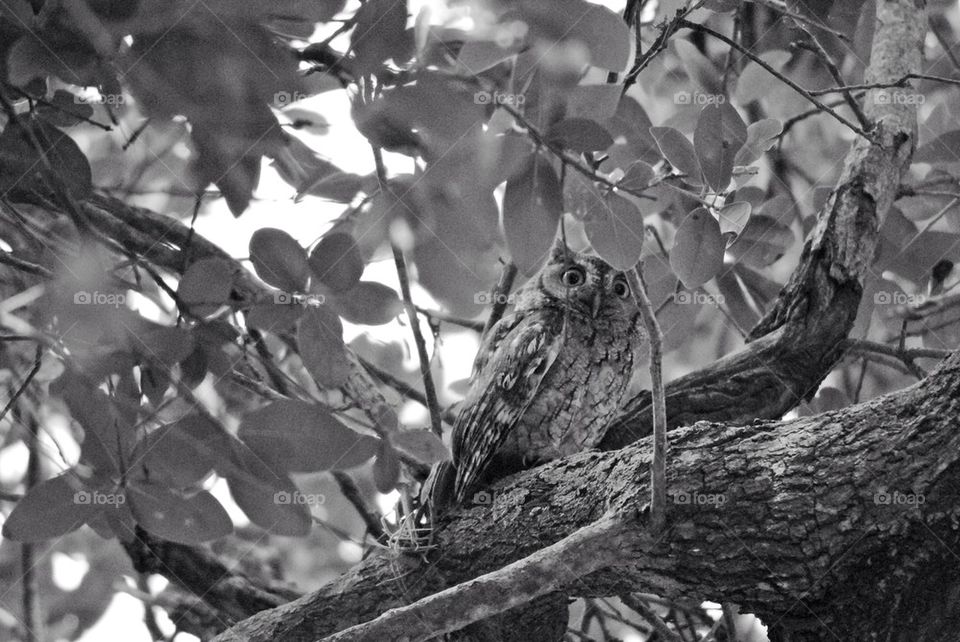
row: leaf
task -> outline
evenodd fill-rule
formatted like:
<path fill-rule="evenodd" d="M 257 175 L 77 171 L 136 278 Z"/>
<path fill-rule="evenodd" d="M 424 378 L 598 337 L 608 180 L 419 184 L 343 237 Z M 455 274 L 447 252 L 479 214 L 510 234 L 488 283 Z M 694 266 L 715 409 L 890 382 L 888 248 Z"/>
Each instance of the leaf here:
<path fill-rule="evenodd" d="M 558 223 L 562 213 L 562 197 L 560 184 L 552 167 L 547 160 L 534 153 L 523 170 L 507 181 L 503 199 L 503 225 L 507 243 L 513 261 L 524 274 L 532 275 L 546 257 L 555 237 Z"/>
<path fill-rule="evenodd" d="M 607 131 L 595 121 L 584 118 L 571 118 L 561 121 L 551 126 L 546 135 L 549 142 L 557 144 L 576 152 L 601 151 L 613 144 L 613 139 Z"/>
<path fill-rule="evenodd" d="M 340 470 L 357 466 L 366 462 L 376 453 L 381 440 L 371 436 L 361 434 L 345 426 L 321 406 L 297 400 L 279 400 L 246 415 L 237 434 L 249 447 L 269 465 L 285 472 L 313 472 L 325 470 Z"/>
<path fill-rule="evenodd" d="M 734 270 L 723 270 L 716 276 L 716 282 L 721 296 L 720 303 L 724 304 L 727 311 L 733 318 L 739 328 L 746 330 L 752 328 L 761 318 L 760 312 L 751 305 L 747 298 Z"/>
<path fill-rule="evenodd" d="M 181 279 L 177 291 L 179 299 L 188 309 L 193 314 L 199 317 L 205 317 L 211 315 L 228 302 L 233 285 L 234 275 L 234 267 L 228 260 L 216 258 L 209 258 L 199 260 L 191 264 Z"/>
<path fill-rule="evenodd" d="M 229 437 L 218 425 L 199 415 L 189 415 L 177 421 L 162 427 L 146 435 L 136 446 L 131 469 L 142 475 L 145 480 L 158 483 L 171 488 L 186 488 L 204 479 L 218 464 L 224 461 L 225 454 L 229 452 Z"/>
<path fill-rule="evenodd" d="M 308 308 L 301 318 L 298 326 L 297 343 L 304 366 L 320 388 L 335 388 L 345 383 L 350 373 L 350 366 L 342 336 L 342 324 L 337 315 L 324 307 L 318 308 Z"/>
<path fill-rule="evenodd" d="M 390 442 L 396 450 L 423 464 L 430 465 L 443 461 L 448 461 L 452 459 L 452 455 L 441 439 L 429 430 L 411 430 L 409 431 L 395 432 L 390 434 Z"/>
<path fill-rule="evenodd" d="M 236 457 L 236 465 L 223 473 L 227 480 L 233 499 L 252 522 L 272 534 L 284 536 L 299 537 L 306 535 L 310 532 L 312 521 L 308 504 L 286 500 L 299 492 L 297 488 L 286 474 L 272 470 L 250 451 L 242 450 Z"/>
<path fill-rule="evenodd" d="M 651 132 L 652 122 L 643 107 L 630 96 L 623 96 L 620 100 L 615 113 L 604 125 L 616 141 L 622 137 L 630 161 L 637 160 L 642 160 L 652 164 L 659 162 L 662 156 L 658 145 Z M 617 143 L 613 149 L 617 148 L 621 143 Z"/>
<path fill-rule="evenodd" d="M 718 211 L 719 225 L 721 234 L 731 234 L 735 236 L 739 235 L 747 224 L 749 220 L 752 209 L 750 203 L 743 201 L 735 201 L 726 205 Z"/>
<path fill-rule="evenodd" d="M 310 269 L 317 280 L 336 292 L 344 292 L 354 287 L 359 280 L 364 270 L 364 262 L 356 242 L 351 235 L 340 232 L 334 232 L 323 237 L 311 252 L 308 260 Z"/>
<path fill-rule="evenodd" d="M 184 496 L 158 484 L 146 483 L 134 483 L 127 487 L 126 496 L 129 501 L 131 510 L 138 524 L 147 531 L 163 539 L 184 544 L 198 544 L 225 536 L 232 532 L 233 526 L 231 519 L 221 504 L 208 491 L 201 491 L 190 496 Z"/>
<path fill-rule="evenodd" d="M 47 162 L 55 170 L 72 198 L 79 200 L 85 199 L 92 193 L 92 172 L 87 158 L 70 136 L 58 129 L 42 122 L 21 120 L 15 123 L 9 123 L 0 134 L 0 193 L 6 193 L 12 190 L 48 192 L 47 183 L 43 177 Z"/>
<path fill-rule="evenodd" d="M 767 96 L 772 95 L 772 89 L 781 82 L 769 72 L 754 61 L 750 61 L 744 68 L 737 82 L 736 95 L 738 103 L 745 106 L 754 100 L 761 100 Z M 772 50 L 760 54 L 759 58 L 769 65 L 774 69 L 779 71 L 792 55 L 788 52 L 781 50 Z"/>
<path fill-rule="evenodd" d="M 577 40 L 590 51 L 590 64 L 612 71 L 622 72 L 630 61 L 631 38 L 629 28 L 619 16 L 607 8 L 580 0 L 553 0 L 547 4 L 540 0 L 520 0 L 515 6 L 520 15 L 528 25 L 533 35 L 553 42 Z"/>
<path fill-rule="evenodd" d="M 295 301 L 294 297 L 290 296 L 288 302 L 283 301 L 284 295 L 280 295 L 274 303 L 258 304 L 251 307 L 246 315 L 246 323 L 247 327 L 253 328 L 278 334 L 291 331 L 295 328 L 297 323 L 304 313 L 306 308 Z"/>
<path fill-rule="evenodd" d="M 761 214 L 751 218 L 735 242 L 728 249 L 738 262 L 742 262 L 755 267 L 765 267 L 780 259 L 795 239 L 791 229 L 768 216 Z"/>
<path fill-rule="evenodd" d="M 74 471 L 69 471 L 58 476 L 41 482 L 32 488 L 27 493 L 16 505 L 3 524 L 2 531 L 3 537 L 20 542 L 37 542 L 64 535 L 75 530 L 94 517 L 103 508 L 91 503 L 77 500 L 78 494 L 86 489 Z"/>
<path fill-rule="evenodd" d="M 672 127 L 651 127 L 650 132 L 657 144 L 664 158 L 677 170 L 686 176 L 685 180 L 698 186 L 702 181 L 701 171 L 696 153 L 692 144 L 682 133 Z"/>
<path fill-rule="evenodd" d="M 305 251 L 296 240 L 285 231 L 274 228 L 260 228 L 252 235 L 249 244 L 249 255 L 257 274 L 268 284 L 288 292 L 300 292 L 306 289 L 310 269 L 308 265 Z"/>
<path fill-rule="evenodd" d="M 60 378 L 50 384 L 50 393 L 63 399 L 69 410 L 72 417 L 83 427 L 84 437 L 81 447 L 81 461 L 106 476 L 113 476 L 119 474 L 119 462 L 125 460 L 132 445 L 133 436 L 129 426 L 123 425 L 112 401 L 107 395 L 71 370 L 66 370 Z"/>
<path fill-rule="evenodd" d="M 376 282 L 361 281 L 348 292 L 336 298 L 336 306 L 338 311 L 343 318 L 352 323 L 368 325 L 380 325 L 390 322 L 403 311 L 403 305 L 397 293 L 391 288 L 383 284 Z"/>
<path fill-rule="evenodd" d="M 655 176 L 655 172 L 652 166 L 643 161 L 636 161 L 627 168 L 623 176 L 617 184 L 627 189 L 642 190 L 646 189 Z"/>
<path fill-rule="evenodd" d="M 709 185 L 717 192 L 724 191 L 730 182 L 734 164 L 734 158 L 746 140 L 746 127 L 735 110 L 728 103 L 708 105 L 701 111 L 694 136 L 694 146 L 701 169 Z"/>
<path fill-rule="evenodd" d="M 955 163 L 960 162 L 960 129 L 944 133 L 920 147 L 914 154 L 911 161 L 915 163 L 919 162 L 935 164 L 940 163 Z"/>
<path fill-rule="evenodd" d="M 384 441 L 380 446 L 373 468 L 375 486 L 380 493 L 387 493 L 393 490 L 399 480 L 400 472 L 400 460 L 395 450 Z"/>
<path fill-rule="evenodd" d="M 632 202 L 617 194 L 608 194 L 600 205 L 591 210 L 585 222 L 585 232 L 595 251 L 606 261 L 618 270 L 627 270 L 633 268 L 639 260 L 643 248 L 645 236 L 644 222 L 642 213 Z"/>
<path fill-rule="evenodd" d="M 769 118 L 758 121 L 747 126 L 747 140 L 734 159 L 734 165 L 748 165 L 759 159 L 763 153 L 775 144 L 777 136 L 781 133 L 783 126 L 781 120 Z"/>
<path fill-rule="evenodd" d="M 79 100 L 76 94 L 58 88 L 49 100 L 49 104 L 38 104 L 35 108 L 36 112 L 48 124 L 59 127 L 73 126 L 81 122 L 83 118 L 90 119 L 93 115 L 93 108 L 87 103 Z"/>
<path fill-rule="evenodd" d="M 157 363 L 167 369 L 186 358 L 194 349 L 194 338 L 192 333 L 185 329 L 144 322 L 141 327 L 131 328 L 130 343 L 132 353 L 140 357 Z"/>
<path fill-rule="evenodd" d="M 711 61 L 689 40 L 674 38 L 672 42 L 689 78 L 705 92 L 712 95 L 722 95 L 723 91 L 719 80 L 722 76 Z"/>
<path fill-rule="evenodd" d="M 700 207 L 687 214 L 676 233 L 673 248 L 670 253 L 670 265 L 677 274 L 685 287 L 692 290 L 713 278 L 722 268 L 725 243 L 721 234 L 719 224 L 706 208 Z"/>
<path fill-rule="evenodd" d="M 355 26 L 351 36 L 351 48 L 355 55 L 355 64 L 358 75 L 376 72 L 382 62 L 392 58 L 397 63 L 403 63 L 413 52 L 413 36 L 405 30 L 408 17 L 406 0 L 367 0 L 357 11 L 354 17 Z"/>
<path fill-rule="evenodd" d="M 622 93 L 622 86 L 617 84 L 603 84 L 599 85 L 579 85 L 571 89 L 566 95 L 566 119 L 588 118 L 600 122 L 605 121 L 615 116 Z"/>
<path fill-rule="evenodd" d="M 472 40 L 465 42 L 458 54 L 457 61 L 464 71 L 471 75 L 475 75 L 487 70 L 509 59 L 519 51 L 519 47 L 513 46 L 505 47 L 494 41 L 482 40 Z"/>

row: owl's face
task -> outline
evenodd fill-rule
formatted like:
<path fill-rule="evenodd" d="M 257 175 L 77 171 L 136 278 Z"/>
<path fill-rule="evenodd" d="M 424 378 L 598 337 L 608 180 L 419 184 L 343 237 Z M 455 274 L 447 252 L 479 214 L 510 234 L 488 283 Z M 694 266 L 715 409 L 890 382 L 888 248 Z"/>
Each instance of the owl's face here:
<path fill-rule="evenodd" d="M 624 273 L 614 268 L 598 257 L 566 250 L 561 247 L 554 250 L 549 261 L 531 281 L 527 288 L 530 294 L 517 308 L 532 308 L 545 305 L 558 306 L 597 322 L 636 324 L 638 310 L 631 294 L 630 287 Z"/>

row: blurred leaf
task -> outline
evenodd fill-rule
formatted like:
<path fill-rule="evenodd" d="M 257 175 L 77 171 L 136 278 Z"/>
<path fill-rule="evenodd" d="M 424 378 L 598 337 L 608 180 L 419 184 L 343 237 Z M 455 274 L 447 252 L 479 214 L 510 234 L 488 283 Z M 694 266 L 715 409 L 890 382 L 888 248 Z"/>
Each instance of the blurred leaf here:
<path fill-rule="evenodd" d="M 652 123 L 647 114 L 637 101 L 628 96 L 623 96 L 620 100 L 615 113 L 604 125 L 616 141 L 622 136 L 625 155 L 630 160 L 623 167 L 636 160 L 642 160 L 652 164 L 660 160 L 661 154 L 658 144 L 651 132 Z M 611 156 L 620 145 L 619 141 L 609 152 Z"/>
<path fill-rule="evenodd" d="M 618 72 L 623 71 L 629 62 L 631 39 L 629 28 L 619 16 L 605 7 L 589 3 L 584 0 L 552 0 L 549 4 L 536 0 L 519 0 L 515 7 L 530 29 L 533 36 L 554 42 L 572 40 L 578 41 L 590 51 L 590 64 L 605 69 Z"/>
<path fill-rule="evenodd" d="M 548 141 L 576 152 L 601 151 L 613 144 L 613 139 L 605 129 L 595 121 L 584 118 L 571 118 L 558 122 L 551 126 L 546 135 Z"/>
<path fill-rule="evenodd" d="M 689 40 L 675 38 L 671 40 L 689 78 L 706 93 L 713 95 L 723 95 L 721 79 L 722 75 L 708 58 Z"/>
<path fill-rule="evenodd" d="M 361 281 L 354 286 L 350 291 L 336 297 L 336 306 L 338 311 L 343 318 L 352 323 L 368 325 L 380 325 L 390 322 L 403 311 L 403 305 L 397 293 L 390 287 L 377 282 Z"/>
<path fill-rule="evenodd" d="M 58 476 L 41 482 L 32 488 L 27 493 L 16 505 L 3 523 L 2 532 L 3 537 L 20 542 L 39 542 L 64 535 L 75 530 L 94 517 L 103 507 L 87 502 L 77 501 L 77 493 L 86 490 L 74 471 L 69 471 Z"/>
<path fill-rule="evenodd" d="M 62 398 L 70 411 L 71 416 L 84 428 L 84 437 L 81 447 L 80 461 L 89 465 L 105 476 L 115 476 L 120 473 L 119 462 L 127 460 L 133 441 L 133 433 L 129 425 L 122 425 L 120 417 L 111 399 L 101 390 L 71 370 L 67 370 L 60 378 L 50 384 L 50 394 Z"/>
<path fill-rule="evenodd" d="M 644 245 L 645 233 L 643 214 L 632 202 L 617 194 L 609 194 L 595 207 L 590 211 L 585 222 L 585 232 L 591 244 L 600 257 L 619 270 L 628 270 L 634 267 L 639 260 Z"/>
<path fill-rule="evenodd" d="M 287 292 L 301 292 L 306 289 L 309 272 L 305 250 L 296 240 L 285 231 L 274 228 L 259 228 L 251 237 L 249 244 L 249 256 L 258 275 L 268 284 Z"/>
<path fill-rule="evenodd" d="M 246 326 L 277 334 L 292 331 L 304 313 L 306 307 L 294 301 L 293 297 L 288 297 L 290 302 L 277 301 L 273 303 L 257 304 L 251 307 L 246 315 Z"/>
<path fill-rule="evenodd" d="M 718 223 L 706 208 L 700 207 L 689 213 L 678 228 L 674 240 L 674 246 L 670 253 L 670 264 L 687 289 L 695 289 L 715 276 L 722 269 L 725 244 Z"/>
<path fill-rule="evenodd" d="M 397 65 L 407 60 L 413 52 L 413 35 L 405 29 L 408 17 L 406 0 L 367 0 L 357 11 L 354 17 L 355 26 L 351 36 L 351 49 L 355 55 L 356 74 L 361 75 L 376 72 L 384 61 L 392 58 Z"/>
<path fill-rule="evenodd" d="M 197 346 L 188 357 L 180 362 L 180 373 L 181 379 L 185 385 L 192 389 L 196 388 L 205 378 L 207 371 L 207 367 L 206 354 L 202 347 Z"/>
<path fill-rule="evenodd" d="M 395 450 L 387 442 L 382 442 L 375 460 L 373 469 L 375 486 L 380 493 L 387 493 L 393 490 L 399 480 L 400 472 L 400 460 Z"/>
<path fill-rule="evenodd" d="M 779 260 L 795 240 L 792 230 L 771 217 L 761 214 L 756 216 L 752 216 L 739 236 L 729 248 L 736 261 L 757 267 L 765 267 Z"/>
<path fill-rule="evenodd" d="M 342 323 L 336 314 L 324 307 L 311 307 L 306 310 L 299 322 L 297 338 L 298 349 L 304 365 L 320 388 L 335 388 L 345 383 L 350 373 L 350 366 L 342 336 Z"/>
<path fill-rule="evenodd" d="M 645 190 L 655 176 L 655 172 L 652 166 L 643 161 L 636 161 L 629 166 L 620 180 L 618 185 L 628 189 L 639 190 Z"/>
<path fill-rule="evenodd" d="M 472 75 L 478 74 L 507 60 L 517 53 L 520 48 L 513 46 L 503 47 L 497 42 L 485 40 L 468 40 L 460 50 L 457 59 L 463 70 Z"/>
<path fill-rule="evenodd" d="M 44 177 L 45 165 L 40 152 L 55 170 L 72 197 L 78 200 L 86 199 L 92 192 L 92 175 L 88 160 L 72 138 L 62 131 L 40 121 L 32 121 L 28 124 L 23 116 L 17 123 L 9 123 L 0 134 L 0 192 L 6 193 L 12 190 L 50 193 Z"/>
<path fill-rule="evenodd" d="M 579 85 L 566 92 L 566 111 L 565 115 L 567 119 L 587 118 L 600 122 L 613 118 L 617 112 L 622 92 L 622 86 L 615 84 Z"/>
<path fill-rule="evenodd" d="M 128 333 L 131 352 L 147 360 L 155 362 L 165 369 L 169 369 L 190 355 L 194 348 L 194 337 L 191 331 L 181 328 L 164 326 L 143 320 Z"/>
<path fill-rule="evenodd" d="M 199 317 L 205 317 L 212 314 L 228 303 L 234 280 L 234 267 L 227 259 L 211 258 L 199 260 L 191 264 L 181 279 L 177 290 L 178 296 L 182 303 L 186 305 L 191 313 Z"/>
<path fill-rule="evenodd" d="M 754 100 L 761 100 L 765 97 L 773 94 L 773 89 L 782 82 L 754 61 L 750 61 L 743 69 L 737 82 L 736 95 L 738 103 L 745 106 Z M 760 54 L 759 58 L 776 70 L 780 70 L 792 56 L 789 52 L 780 50 L 771 50 Z"/>
<path fill-rule="evenodd" d="M 939 215 L 945 208 L 948 212 L 955 213 L 960 212 L 960 200 L 951 195 L 943 195 L 921 194 L 921 195 L 901 197 L 896 201 L 896 205 L 906 218 L 912 221 L 921 221 Z"/>
<path fill-rule="evenodd" d="M 444 445 L 443 441 L 429 430 L 410 430 L 391 433 L 390 442 L 396 450 L 423 464 L 430 465 L 443 461 L 449 461 L 452 457 L 448 448 Z"/>
<path fill-rule="evenodd" d="M 552 245 L 562 211 L 562 197 L 560 184 L 552 167 L 547 160 L 534 153 L 521 173 L 507 181 L 503 202 L 503 224 L 507 242 L 513 261 L 524 274 L 531 275 L 541 265 Z"/>
<path fill-rule="evenodd" d="M 48 124 L 59 127 L 73 126 L 81 122 L 83 118 L 90 119 L 93 115 L 93 108 L 88 104 L 79 100 L 77 95 L 62 89 L 57 89 L 48 101 L 49 104 L 37 104 L 36 113 Z"/>
<path fill-rule="evenodd" d="M 917 149 L 912 158 L 911 161 L 915 163 L 919 162 L 935 164 L 941 163 L 946 164 L 960 162 L 960 155 L 957 150 L 960 149 L 960 129 L 956 129 L 945 133 L 941 135 Z"/>
<path fill-rule="evenodd" d="M 735 236 L 739 235 L 748 223 L 752 209 L 750 203 L 742 201 L 736 201 L 727 204 L 722 208 L 718 212 L 720 230 L 722 234 L 731 234 Z"/>
<path fill-rule="evenodd" d="M 131 466 L 134 473 L 142 474 L 143 479 L 172 488 L 182 489 L 187 488 L 200 481 L 221 462 L 225 461 L 229 450 L 229 436 L 219 426 L 199 415 L 193 414 L 146 434 L 135 447 Z"/>
<path fill-rule="evenodd" d="M 315 278 L 331 289 L 337 292 L 344 292 L 349 290 L 357 284 L 364 270 L 364 262 L 354 238 L 349 234 L 334 232 L 323 237 L 310 253 L 309 260 L 309 266 Z"/>
<path fill-rule="evenodd" d="M 236 465 L 225 473 L 233 499 L 253 523 L 272 534 L 284 536 L 299 537 L 306 535 L 310 532 L 312 522 L 309 507 L 304 503 L 290 501 L 299 491 L 286 474 L 272 470 L 250 451 L 241 450 Z"/>
<path fill-rule="evenodd" d="M 163 539 L 184 544 L 198 544 L 222 537 L 231 533 L 233 529 L 232 521 L 220 503 L 208 491 L 201 491 L 189 496 L 178 494 L 161 485 L 148 483 L 136 483 L 128 486 L 126 490 L 126 496 L 137 523 L 145 530 Z"/>
<path fill-rule="evenodd" d="M 745 295 L 742 287 L 733 270 L 721 270 L 716 279 L 718 288 L 727 312 L 731 315 L 740 329 L 749 330 L 761 319 L 761 313 L 750 304 Z"/>
<path fill-rule="evenodd" d="M 354 467 L 364 463 L 376 454 L 380 440 L 374 437 L 358 433 L 345 426 L 321 406 L 297 400 L 279 400 L 246 415 L 242 422 L 238 435 L 251 449 L 269 465 L 285 472 L 312 472 L 335 469 L 339 470 Z"/>
<path fill-rule="evenodd" d="M 686 175 L 685 180 L 691 184 L 698 185 L 703 181 L 696 151 L 688 139 L 679 131 L 670 127 L 651 127 L 649 131 L 656 141 L 663 156 L 676 170 Z"/>
<path fill-rule="evenodd" d="M 748 165 L 759 159 L 763 153 L 775 144 L 777 136 L 782 132 L 783 124 L 778 119 L 766 118 L 748 125 L 746 131 L 747 136 L 745 144 L 738 152 L 734 161 L 734 165 Z"/>

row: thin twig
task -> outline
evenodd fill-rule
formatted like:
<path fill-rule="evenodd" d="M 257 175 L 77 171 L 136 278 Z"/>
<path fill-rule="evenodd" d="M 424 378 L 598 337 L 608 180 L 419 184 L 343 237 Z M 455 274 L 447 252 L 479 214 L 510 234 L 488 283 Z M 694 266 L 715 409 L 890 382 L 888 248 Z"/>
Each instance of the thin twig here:
<path fill-rule="evenodd" d="M 409 385 L 389 372 L 380 368 L 368 360 L 358 356 L 359 361 L 370 374 L 398 392 L 402 396 L 418 403 L 429 410 L 428 403 L 425 394 Z M 453 425 L 457 416 L 448 410 L 442 410 L 441 415 L 443 420 L 449 424 Z"/>
<path fill-rule="evenodd" d="M 345 472 L 334 470 L 332 474 L 339 487 L 340 491 L 355 509 L 360 516 L 369 534 L 380 543 L 385 543 L 387 539 L 387 534 L 383 529 L 381 521 L 368 507 L 352 477 Z"/>
<path fill-rule="evenodd" d="M 757 55 L 723 34 L 701 24 L 682 19 L 679 26 L 707 34 L 735 48 L 747 57 L 823 111 L 827 113 L 856 133 L 869 141 L 873 141 L 872 137 L 862 128 L 842 116 L 835 110 L 819 100 L 785 75 L 779 72 Z"/>
<path fill-rule="evenodd" d="M 682 639 L 677 632 L 673 631 L 655 611 L 639 599 L 629 595 L 624 595 L 619 598 L 626 606 L 640 615 L 649 623 L 650 623 L 663 638 L 671 642 L 682 642 Z"/>
<path fill-rule="evenodd" d="M 405 258 L 402 249 L 395 240 L 391 239 L 391 247 L 398 276 L 402 298 L 418 354 L 421 375 L 423 382 L 427 405 L 430 413 L 431 425 L 433 431 L 438 437 L 442 437 L 442 416 L 439 405 L 430 365 L 430 361 L 421 329 L 416 307 L 412 301 L 409 279 Z M 378 147 L 372 146 L 380 189 L 391 195 L 381 151 Z"/>
<path fill-rule="evenodd" d="M 483 332 L 484 323 L 480 321 L 460 318 L 442 311 L 426 309 L 420 306 L 416 306 L 417 312 L 424 316 L 431 322 L 443 322 L 479 332 Z"/>
<path fill-rule="evenodd" d="M 853 96 L 850 89 L 844 87 L 845 81 L 835 61 L 816 36 L 815 34 L 804 26 L 800 25 L 800 29 L 806 33 L 811 40 L 813 52 L 819 57 L 826 67 L 831 76 L 838 85 L 845 101 L 853 112 L 864 129 L 869 129 L 872 125 L 869 119 L 859 104 Z"/>
<path fill-rule="evenodd" d="M 509 302 L 509 295 L 517 274 L 517 268 L 511 261 L 504 265 L 499 279 L 492 293 L 493 297 L 493 304 L 488 318 L 482 330 L 482 336 L 485 337 L 490 330 L 503 316 L 505 310 Z"/>
<path fill-rule="evenodd" d="M 665 393 L 662 375 L 662 334 L 640 270 L 636 268 L 626 272 L 634 300 L 641 313 L 648 336 L 650 357 L 650 370 L 652 385 L 653 413 L 653 459 L 651 467 L 651 531 L 654 536 L 659 535 L 665 526 L 666 496 L 666 418 Z"/>

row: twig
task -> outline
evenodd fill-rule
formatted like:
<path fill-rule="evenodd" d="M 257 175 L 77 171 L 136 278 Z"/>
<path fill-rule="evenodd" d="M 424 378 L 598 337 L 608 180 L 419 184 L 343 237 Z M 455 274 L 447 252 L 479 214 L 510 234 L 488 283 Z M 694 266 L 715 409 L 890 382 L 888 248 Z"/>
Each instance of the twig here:
<path fill-rule="evenodd" d="M 327 642 L 396 639 L 402 637 L 409 642 L 419 642 L 452 631 L 526 603 L 569 584 L 573 579 L 585 576 L 614 562 L 622 555 L 621 542 L 624 525 L 618 516 L 608 516 L 580 529 L 559 541 L 507 566 L 424 598 L 410 605 L 392 609 L 370 621 L 350 627 L 323 639 Z"/>
<path fill-rule="evenodd" d="M 358 356 L 359 361 L 368 372 L 376 378 L 397 391 L 401 395 L 429 409 L 428 403 L 426 397 L 423 393 L 409 385 L 389 372 L 380 368 L 368 360 Z M 448 410 L 442 410 L 441 415 L 443 420 L 449 424 L 453 425 L 457 416 Z"/>
<path fill-rule="evenodd" d="M 873 141 L 872 137 L 863 129 L 842 116 L 829 106 L 820 101 L 803 88 L 786 76 L 776 70 L 756 54 L 743 47 L 738 43 L 726 36 L 704 25 L 681 19 L 679 26 L 707 34 L 735 48 L 747 57 L 823 111 L 827 113 L 856 133 L 869 141 Z"/>
<path fill-rule="evenodd" d="M 811 40 L 813 52 L 819 57 L 826 67 L 831 76 L 839 87 L 838 91 L 842 92 L 844 100 L 853 112 L 864 129 L 869 129 L 872 125 L 869 119 L 859 104 L 853 96 L 849 88 L 844 87 L 844 80 L 837 65 L 829 53 L 820 42 L 816 35 L 801 24 L 800 29 L 806 33 Z"/>
<path fill-rule="evenodd" d="M 7 83 L 3 83 L 4 88 L 14 91 L 24 98 L 28 100 L 55 110 L 87 123 L 108 132 L 113 131 L 112 127 L 71 111 L 61 106 L 41 98 L 36 97 L 23 90 L 22 88 Z"/>
<path fill-rule="evenodd" d="M 430 310 L 419 306 L 415 306 L 418 313 L 426 317 L 429 321 L 442 322 L 473 330 L 481 333 L 484 327 L 484 322 L 469 319 L 465 319 L 451 315 L 445 312 L 436 310 Z"/>
<path fill-rule="evenodd" d="M 25 260 L 15 256 L 8 252 L 0 250 L 0 264 L 5 264 L 25 272 L 48 278 L 51 278 L 53 275 L 51 271 L 45 267 Z"/>
<path fill-rule="evenodd" d="M 839 31 L 805 17 L 799 14 L 789 11 L 785 3 L 778 2 L 775 0 L 754 0 L 754 1 L 783 15 L 790 18 L 799 23 L 807 24 L 818 29 L 828 33 L 847 43 L 851 42 L 850 37 Z"/>
<path fill-rule="evenodd" d="M 427 405 L 430 413 L 432 431 L 439 437 L 442 437 L 442 430 L 441 413 L 438 401 L 425 342 L 420 326 L 416 308 L 412 301 L 409 278 L 402 248 L 391 238 L 391 247 L 398 276 L 403 301 L 407 316 L 418 354 L 421 375 L 423 382 Z M 386 170 L 384 165 L 381 151 L 378 147 L 372 146 L 380 188 L 392 196 L 387 180 Z"/>
<path fill-rule="evenodd" d="M 682 642 L 682 638 L 666 624 L 662 618 L 647 605 L 640 600 L 630 595 L 624 595 L 619 597 L 626 606 L 640 615 L 655 628 L 658 633 L 667 640 L 671 642 Z"/>
<path fill-rule="evenodd" d="M 636 268 L 626 272 L 634 300 L 641 313 L 648 336 L 650 352 L 650 371 L 652 383 L 653 415 L 653 458 L 651 468 L 651 531 L 655 536 L 660 534 L 665 526 L 666 496 L 666 421 L 665 391 L 662 376 L 662 334 L 640 270 Z"/>
<path fill-rule="evenodd" d="M 517 273 L 517 268 L 511 261 L 504 265 L 499 279 L 492 293 L 493 297 L 493 304 L 488 318 L 482 330 L 482 336 L 485 337 L 492 327 L 501 319 L 508 304 L 510 292 Z"/>
<path fill-rule="evenodd" d="M 12 395 L 8 402 L 0 413 L 0 421 L 2 421 L 29 385 L 39 370 L 41 366 L 43 350 L 42 345 L 38 345 L 36 349 L 35 361 L 33 366 L 26 376 L 24 380 Z"/>
<path fill-rule="evenodd" d="M 367 532 L 379 542 L 384 543 L 387 539 L 387 534 L 384 530 L 380 521 L 368 507 L 356 484 L 350 475 L 342 471 L 333 470 L 332 474 L 342 494 L 353 506 L 366 526 Z"/>

